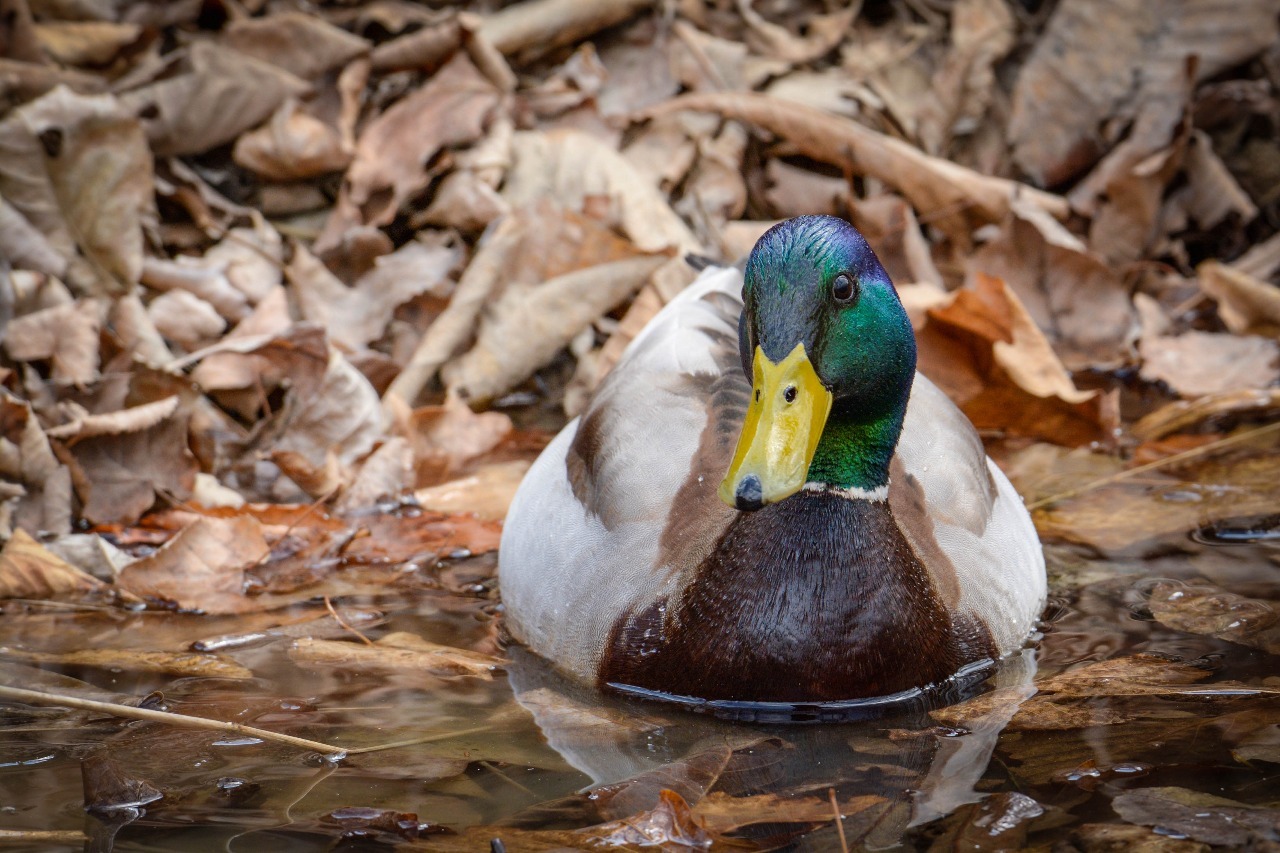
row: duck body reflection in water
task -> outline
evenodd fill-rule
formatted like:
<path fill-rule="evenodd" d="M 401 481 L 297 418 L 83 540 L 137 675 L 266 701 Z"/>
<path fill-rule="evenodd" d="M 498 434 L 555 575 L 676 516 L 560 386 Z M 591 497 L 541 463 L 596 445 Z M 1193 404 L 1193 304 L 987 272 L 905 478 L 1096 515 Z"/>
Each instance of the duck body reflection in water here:
<path fill-rule="evenodd" d="M 988 767 L 997 739 L 1022 700 L 1034 693 L 1035 655 L 1031 649 L 1005 658 L 979 689 L 999 690 L 1005 700 L 966 721 L 964 731 L 936 727 L 926 713 L 930 703 L 917 696 L 899 703 L 883 702 L 862 708 L 862 720 L 803 725 L 722 720 L 709 713 L 692 713 L 678 705 L 606 695 L 560 673 L 529 652 L 513 646 L 508 677 L 517 700 L 532 715 L 547 742 L 572 766 L 593 780 L 584 791 L 612 793 L 625 788 L 633 792 L 619 818 L 657 805 L 659 789 L 673 789 L 692 805 L 717 791 L 736 797 L 770 793 L 779 797 L 759 828 L 744 827 L 744 834 L 773 832 L 788 815 L 787 799 L 827 798 L 833 788 L 840 803 L 874 806 L 844 824 L 851 845 L 873 849 L 899 844 L 908 830 L 984 798 L 975 788 Z M 509 818 L 508 824 L 544 827 L 557 810 L 555 802 Z M 800 838 L 795 849 L 829 849 L 833 839 L 816 830 Z M 813 720 L 814 707 L 800 707 L 801 720 Z M 770 719 L 782 719 L 782 708 L 768 707 Z"/>

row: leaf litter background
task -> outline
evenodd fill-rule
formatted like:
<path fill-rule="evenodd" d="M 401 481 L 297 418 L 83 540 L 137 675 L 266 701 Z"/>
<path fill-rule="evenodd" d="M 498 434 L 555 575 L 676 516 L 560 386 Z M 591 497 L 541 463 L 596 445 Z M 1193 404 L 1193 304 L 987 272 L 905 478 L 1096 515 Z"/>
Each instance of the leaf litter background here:
<path fill-rule="evenodd" d="M 1274 1 L 736 0 L 545 0 L 436 9 L 408 2 L 0 0 L 0 609 L 0 684 L 258 726 L 353 750 L 338 764 L 282 744 L 10 699 L 0 706 L 0 842 L 39 846 L 313 848 L 365 843 L 423 849 L 546 849 L 644 846 L 751 849 L 905 844 L 936 849 L 1272 849 L 1280 839 L 1277 560 L 1280 279 L 1280 5 Z M 1048 550 L 1053 594 L 1033 688 L 1001 687 L 940 711 L 821 731 L 728 726 L 514 677 L 538 664 L 501 645 L 495 550 L 507 502 L 532 457 L 583 403 L 637 329 L 696 274 L 686 257 L 734 262 L 773 220 L 809 212 L 847 216 L 865 232 L 898 284 L 920 336 L 922 368 L 964 408 L 1029 503 Z M 1007 722 L 976 790 L 908 828 L 911 801 L 929 797 L 926 767 L 992 714 Z M 663 767 L 600 788 L 546 744 L 530 710 L 558 747 L 605 753 L 639 743 L 669 759 Z"/>

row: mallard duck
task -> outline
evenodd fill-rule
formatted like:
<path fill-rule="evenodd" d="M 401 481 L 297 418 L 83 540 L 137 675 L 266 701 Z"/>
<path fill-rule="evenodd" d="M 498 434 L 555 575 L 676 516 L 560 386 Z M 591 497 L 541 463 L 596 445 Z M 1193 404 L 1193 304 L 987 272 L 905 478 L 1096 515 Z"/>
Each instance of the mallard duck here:
<path fill-rule="evenodd" d="M 500 547 L 500 587 L 509 634 L 560 669 L 597 685 L 701 701 L 821 703 L 889 696 L 945 683 L 958 672 L 1014 652 L 1026 642 L 1044 603 L 1046 583 L 1042 549 L 1025 506 L 1003 473 L 988 459 L 971 423 L 931 381 L 916 373 L 915 335 L 892 282 L 864 238 L 840 218 L 807 216 L 781 222 L 760 237 L 741 272 L 735 268 L 710 268 L 645 326 L 595 393 L 587 409 L 551 442 L 528 472 L 509 510 Z"/>

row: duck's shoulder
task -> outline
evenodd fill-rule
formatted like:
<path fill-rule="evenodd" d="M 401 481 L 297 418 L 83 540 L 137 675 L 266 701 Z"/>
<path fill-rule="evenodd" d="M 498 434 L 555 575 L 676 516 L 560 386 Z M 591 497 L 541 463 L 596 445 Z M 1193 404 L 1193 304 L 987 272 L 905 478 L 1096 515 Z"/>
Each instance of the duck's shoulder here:
<path fill-rule="evenodd" d="M 613 622 L 636 602 L 650 600 L 679 576 L 684 563 L 714 543 L 734 513 L 714 496 L 730 456 L 750 389 L 738 366 L 737 325 L 741 310 L 741 272 L 732 268 L 709 269 L 658 313 L 629 346 L 613 371 L 601 382 L 585 411 L 550 444 L 525 477 L 506 519 L 500 557 L 501 583 L 512 633 L 540 654 L 585 677 L 592 677 Z"/>
<path fill-rule="evenodd" d="M 937 593 L 949 611 L 980 620 L 990 631 L 1000 653 L 1007 653 L 1019 646 L 1031 630 L 1042 609 L 1046 588 L 1043 553 L 1034 525 L 1019 495 L 999 468 L 987 456 L 974 427 L 952 401 L 926 377 L 917 375 L 905 418 L 902 434 L 891 468 L 888 499 L 896 524 L 929 572 Z"/>
<path fill-rule="evenodd" d="M 735 433 L 744 413 L 749 387 L 738 365 L 738 324 L 742 309 L 740 272 L 734 268 L 712 268 L 661 310 L 629 346 L 615 368 L 601 383 L 581 417 L 565 457 L 566 470 L 572 490 L 585 509 L 609 527 L 642 519 L 655 521 L 666 516 L 695 467 L 713 473 L 722 461 L 727 467 Z M 709 426 L 726 440 L 707 443 L 705 434 Z"/>

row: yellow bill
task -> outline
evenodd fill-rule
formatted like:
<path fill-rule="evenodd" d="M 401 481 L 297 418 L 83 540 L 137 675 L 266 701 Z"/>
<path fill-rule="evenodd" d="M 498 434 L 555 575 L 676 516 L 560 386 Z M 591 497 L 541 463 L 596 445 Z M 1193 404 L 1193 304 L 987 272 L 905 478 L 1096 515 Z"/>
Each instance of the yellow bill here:
<path fill-rule="evenodd" d="M 743 510 L 754 509 L 784 499 L 799 490 L 803 485 L 832 405 L 833 395 L 823 386 L 801 342 L 780 362 L 775 364 L 757 346 L 753 359 L 753 386 L 752 397 L 732 462 L 719 490 L 720 497 L 727 504 Z"/>

